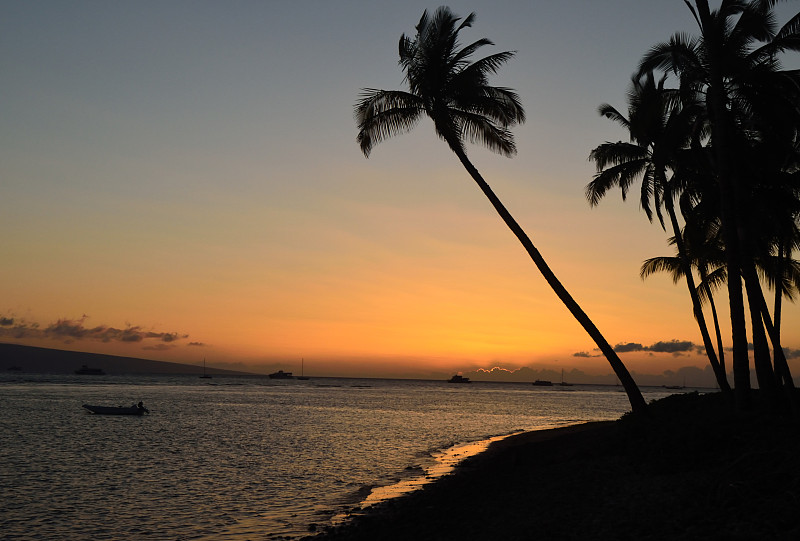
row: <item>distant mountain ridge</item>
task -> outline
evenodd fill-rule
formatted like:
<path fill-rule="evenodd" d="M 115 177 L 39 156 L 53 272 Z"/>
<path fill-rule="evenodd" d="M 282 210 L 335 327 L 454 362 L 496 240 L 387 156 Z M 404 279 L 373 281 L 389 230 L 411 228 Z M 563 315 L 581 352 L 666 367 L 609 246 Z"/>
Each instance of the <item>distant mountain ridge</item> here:
<path fill-rule="evenodd" d="M 4 372 L 13 367 L 19 368 L 24 373 L 72 373 L 83 365 L 101 369 L 107 374 L 200 374 L 203 370 L 202 365 L 192 365 L 127 357 L 26 346 L 17 344 L 0 343 L 0 371 Z M 252 373 L 206 367 L 206 373 L 212 375 L 253 375 Z"/>

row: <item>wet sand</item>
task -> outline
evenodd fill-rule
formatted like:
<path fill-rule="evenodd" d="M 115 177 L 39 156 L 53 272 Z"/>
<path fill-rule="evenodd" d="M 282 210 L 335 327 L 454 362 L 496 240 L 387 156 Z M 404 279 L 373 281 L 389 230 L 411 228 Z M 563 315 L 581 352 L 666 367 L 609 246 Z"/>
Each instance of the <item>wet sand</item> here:
<path fill-rule="evenodd" d="M 519 434 L 494 443 L 484 452 L 463 462 L 454 472 L 414 492 L 367 508 L 342 525 L 309 538 L 315 541 L 358 540 L 591 540 L 800 539 L 800 426 L 796 420 L 760 413 L 734 414 L 721 395 L 675 395 L 651 405 L 652 418 L 645 423 L 627 416 L 619 421 L 583 424 L 570 427 Z"/>

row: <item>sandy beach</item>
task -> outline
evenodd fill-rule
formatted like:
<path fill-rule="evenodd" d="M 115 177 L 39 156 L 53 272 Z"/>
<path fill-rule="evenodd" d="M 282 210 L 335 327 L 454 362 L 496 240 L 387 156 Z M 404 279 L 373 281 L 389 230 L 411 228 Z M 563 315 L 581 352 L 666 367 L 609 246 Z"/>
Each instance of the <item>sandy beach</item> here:
<path fill-rule="evenodd" d="M 492 444 L 487 451 L 464 462 L 455 472 L 413 493 L 368 508 L 343 525 L 308 537 L 316 541 L 351 540 L 537 540 L 566 540 L 785 539 L 800 540 L 800 463 L 800 426 L 796 420 L 757 412 L 736 415 L 720 394 L 672 396 L 651 405 L 651 419 L 644 422 L 627 416 L 619 421 L 592 423 L 516 435 Z"/>

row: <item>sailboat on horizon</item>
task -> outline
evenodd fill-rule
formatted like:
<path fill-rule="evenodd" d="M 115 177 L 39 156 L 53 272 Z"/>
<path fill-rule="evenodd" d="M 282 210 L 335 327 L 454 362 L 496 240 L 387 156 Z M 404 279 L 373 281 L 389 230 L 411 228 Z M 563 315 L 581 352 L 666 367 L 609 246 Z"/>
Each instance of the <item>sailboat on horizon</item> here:
<path fill-rule="evenodd" d="M 301 375 L 296 377 L 299 380 L 307 380 L 311 379 L 307 376 L 304 376 L 304 360 L 305 359 L 301 358 Z"/>
<path fill-rule="evenodd" d="M 199 378 L 204 379 L 210 379 L 213 377 L 212 376 L 206 373 L 206 360 L 204 357 L 203 362 L 203 374 L 199 376 Z"/>

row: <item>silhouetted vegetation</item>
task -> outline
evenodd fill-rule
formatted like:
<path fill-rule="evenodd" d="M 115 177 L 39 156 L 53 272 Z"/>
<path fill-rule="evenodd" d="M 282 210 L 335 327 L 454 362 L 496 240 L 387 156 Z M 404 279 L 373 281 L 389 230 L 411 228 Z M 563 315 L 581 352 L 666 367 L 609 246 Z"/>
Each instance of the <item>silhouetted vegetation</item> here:
<path fill-rule="evenodd" d="M 716 11 L 704 0 L 686 2 L 699 27 L 699 36 L 675 34 L 669 41 L 655 45 L 642 59 L 629 93 L 627 118 L 609 105 L 602 105 L 599 113 L 621 124 L 629 132 L 630 142 L 604 143 L 590 153 L 599 171 L 586 190 L 590 204 L 597 204 L 611 187 L 620 187 L 624 199 L 633 182 L 641 179 L 640 202 L 650 222 L 655 215 L 664 229 L 663 209 L 669 218 L 676 258 L 652 258 L 642 266 L 642 277 L 663 270 L 686 282 L 708 357 L 721 390 L 729 391 L 724 359 L 724 349 L 712 291 L 725 284 L 731 318 L 734 388 L 740 409 L 751 407 L 747 318 L 752 332 L 753 362 L 759 387 L 771 408 L 793 404 L 793 381 L 780 340 L 782 298 L 792 299 L 800 287 L 800 263 L 791 256 L 800 245 L 800 71 L 781 69 L 781 55 L 800 49 L 800 13 L 778 29 L 771 0 L 723 0 Z M 718 341 L 715 347 L 708 330 L 701 302 L 710 302 Z M 763 294 L 762 284 L 772 288 L 775 294 L 772 313 Z"/>

